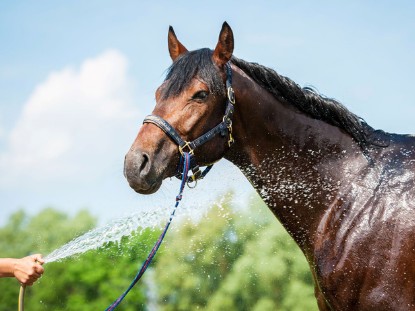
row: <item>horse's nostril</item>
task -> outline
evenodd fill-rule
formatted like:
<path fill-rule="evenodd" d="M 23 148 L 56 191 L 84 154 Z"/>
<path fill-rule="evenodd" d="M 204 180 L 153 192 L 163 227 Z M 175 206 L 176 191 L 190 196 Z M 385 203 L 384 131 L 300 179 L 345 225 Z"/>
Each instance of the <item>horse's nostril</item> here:
<path fill-rule="evenodd" d="M 142 155 L 142 161 L 140 167 L 140 172 L 145 172 L 146 167 L 149 166 L 149 158 L 148 154 L 144 153 Z"/>
<path fill-rule="evenodd" d="M 151 158 L 148 153 L 140 151 L 132 151 L 130 150 L 127 154 L 125 158 L 124 165 L 124 174 L 127 179 L 131 182 L 136 182 L 146 177 L 149 173 L 151 169 Z"/>

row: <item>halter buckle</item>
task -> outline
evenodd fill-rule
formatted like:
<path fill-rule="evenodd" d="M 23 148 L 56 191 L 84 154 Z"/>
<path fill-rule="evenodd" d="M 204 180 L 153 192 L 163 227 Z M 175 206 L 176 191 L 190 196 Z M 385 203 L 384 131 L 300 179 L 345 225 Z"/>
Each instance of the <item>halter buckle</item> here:
<path fill-rule="evenodd" d="M 227 96 L 229 101 L 233 106 L 235 103 L 235 95 L 232 87 L 230 85 L 227 89 Z"/>
<path fill-rule="evenodd" d="M 191 142 L 185 141 L 185 144 L 183 146 L 179 146 L 178 148 L 181 155 L 184 156 L 184 152 L 187 152 L 183 149 L 188 148 L 188 151 L 187 151 L 190 155 L 194 155 L 194 150 L 191 148 L 190 143 Z"/>

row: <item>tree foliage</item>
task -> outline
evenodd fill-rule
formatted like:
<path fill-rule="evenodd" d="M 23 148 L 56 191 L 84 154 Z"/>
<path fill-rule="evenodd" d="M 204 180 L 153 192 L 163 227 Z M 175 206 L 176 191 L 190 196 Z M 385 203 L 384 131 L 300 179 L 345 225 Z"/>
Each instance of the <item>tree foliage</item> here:
<path fill-rule="evenodd" d="M 295 243 L 289 236 L 276 219 L 258 198 L 248 208 L 241 211 L 230 207 L 229 202 L 212 208 L 200 223 L 189 222 L 184 224 L 173 234 L 169 235 L 165 250 L 158 260 L 155 270 L 158 288 L 160 310 L 255 310 L 259 311 L 276 310 L 318 310 L 314 297 L 312 277 L 305 258 Z"/>
<path fill-rule="evenodd" d="M 128 238 L 123 238 L 120 243 L 111 243 L 100 249 L 91 251 L 74 258 L 69 258 L 59 262 L 45 263 L 45 272 L 41 279 L 31 287 L 27 288 L 25 298 L 25 305 L 27 309 L 36 311 L 41 310 L 103 310 L 125 290 L 150 249 L 158 233 L 149 230 L 145 230 Z M 8 223 L 0 230 L 0 251 L 1 257 L 22 257 L 32 253 L 41 253 L 46 254 L 77 236 L 94 227 L 96 223 L 95 219 L 86 211 L 81 211 L 72 218 L 55 210 L 48 208 L 31 218 L 20 211 L 11 216 Z M 0 280 L 0 311 L 16 310 L 19 290 L 19 283 L 13 278 Z M 123 310 L 144 310 L 145 301 L 144 288 L 141 283 L 123 303 Z"/>
<path fill-rule="evenodd" d="M 301 252 L 276 219 L 259 199 L 250 202 L 249 207 L 238 210 L 231 205 L 230 195 L 226 201 L 209 209 L 200 221 L 174 222 L 152 265 L 151 273 L 147 273 L 122 303 L 119 310 L 151 310 L 176 310 L 252 310 L 256 311 L 279 310 L 317 310 L 309 268 Z M 44 275 L 35 285 L 27 289 L 25 305 L 28 310 L 103 310 L 126 289 L 159 235 L 160 231 L 144 230 L 117 243 L 111 243 L 99 249 L 59 262 L 46 263 Z M 8 222 L 0 231 L 0 257 L 20 257 L 39 252 L 46 254 L 96 225 L 96 220 L 85 210 L 72 217 L 48 207 L 33 218 L 20 211 L 11 216 Z M 19 285 L 14 278 L 0 280 L 0 311 L 16 310 Z"/>

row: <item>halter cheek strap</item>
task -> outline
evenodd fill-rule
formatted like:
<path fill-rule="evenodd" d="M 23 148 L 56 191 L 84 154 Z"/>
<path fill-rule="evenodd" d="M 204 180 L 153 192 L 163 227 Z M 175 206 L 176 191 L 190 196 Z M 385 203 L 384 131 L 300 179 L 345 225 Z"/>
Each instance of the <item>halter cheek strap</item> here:
<path fill-rule="evenodd" d="M 167 121 L 160 117 L 155 115 L 150 115 L 144 118 L 143 123 L 151 123 L 159 127 L 164 132 L 178 145 L 178 149 L 181 156 L 180 162 L 178 170 L 177 178 L 182 179 L 182 165 L 184 153 L 186 152 L 190 154 L 190 168 L 193 174 L 187 178 L 187 183 L 189 184 L 205 177 L 210 170 L 213 164 L 206 167 L 204 171 L 201 171 L 195 160 L 194 154 L 194 150 L 212 139 L 219 134 L 223 137 L 228 136 L 228 144 L 229 148 L 233 144 L 234 140 L 232 136 L 232 120 L 234 111 L 235 97 L 232 87 L 232 70 L 229 62 L 225 65 L 227 78 L 226 79 L 226 89 L 227 93 L 226 108 L 222 122 L 204 134 L 192 141 L 184 141 L 177 132 Z"/>

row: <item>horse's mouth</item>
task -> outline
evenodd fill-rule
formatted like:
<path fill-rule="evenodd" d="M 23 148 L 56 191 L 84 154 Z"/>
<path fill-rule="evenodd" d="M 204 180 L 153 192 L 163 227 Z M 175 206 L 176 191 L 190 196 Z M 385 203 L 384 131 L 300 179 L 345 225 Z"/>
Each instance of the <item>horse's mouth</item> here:
<path fill-rule="evenodd" d="M 140 194 L 153 194 L 160 188 L 164 179 L 174 170 L 170 170 L 168 161 L 159 160 L 149 153 L 137 150 L 127 152 L 124 164 L 124 174 L 131 188 L 136 192 Z"/>
<path fill-rule="evenodd" d="M 177 172 L 176 170 L 171 168 L 167 167 L 163 169 L 157 169 L 153 167 L 144 175 L 146 176 L 141 176 L 140 172 L 133 169 L 134 170 L 125 169 L 124 174 L 128 182 L 130 187 L 136 192 L 140 194 L 152 194 L 158 191 L 162 184 L 164 179 L 169 178 L 176 176 Z M 162 172 L 159 171 L 162 170 Z M 155 173 L 158 172 L 158 174 Z"/>
<path fill-rule="evenodd" d="M 152 183 L 148 185 L 136 184 L 129 181 L 130 187 L 136 192 L 140 194 L 152 194 L 156 192 L 161 187 L 162 181 L 155 181 Z"/>

